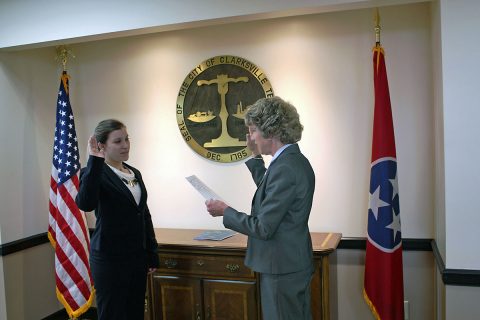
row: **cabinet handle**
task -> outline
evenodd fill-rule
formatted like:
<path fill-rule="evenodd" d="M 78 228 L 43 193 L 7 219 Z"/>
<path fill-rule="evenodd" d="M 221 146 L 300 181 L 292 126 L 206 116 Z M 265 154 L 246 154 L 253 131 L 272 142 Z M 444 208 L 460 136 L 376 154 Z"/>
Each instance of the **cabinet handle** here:
<path fill-rule="evenodd" d="M 178 263 L 175 259 L 166 259 L 164 263 L 167 268 L 171 269 L 176 267 Z"/>
<path fill-rule="evenodd" d="M 204 265 L 204 261 L 202 260 L 197 260 L 197 265 L 201 267 L 202 266 Z"/>
<path fill-rule="evenodd" d="M 239 270 L 240 266 L 237 264 L 227 264 L 226 267 L 227 270 L 233 273 L 233 272 L 237 272 Z"/>
<path fill-rule="evenodd" d="M 198 304 L 196 304 L 196 308 L 197 312 L 196 313 L 196 318 L 194 319 L 198 320 L 201 320 L 200 305 Z"/>

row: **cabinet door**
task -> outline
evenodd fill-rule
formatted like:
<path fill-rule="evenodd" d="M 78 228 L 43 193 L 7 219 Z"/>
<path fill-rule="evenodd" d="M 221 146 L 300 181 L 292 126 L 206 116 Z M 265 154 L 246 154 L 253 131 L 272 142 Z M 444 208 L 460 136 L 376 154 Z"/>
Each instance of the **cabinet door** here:
<path fill-rule="evenodd" d="M 153 289 L 151 292 L 153 304 L 153 320 L 199 320 L 203 319 L 202 307 L 201 280 L 197 279 L 155 275 L 153 277 Z"/>
<path fill-rule="evenodd" d="M 258 319 L 258 309 L 256 295 L 256 282 L 245 281 L 204 280 L 204 305 L 205 319 L 220 320 L 254 320 Z"/>

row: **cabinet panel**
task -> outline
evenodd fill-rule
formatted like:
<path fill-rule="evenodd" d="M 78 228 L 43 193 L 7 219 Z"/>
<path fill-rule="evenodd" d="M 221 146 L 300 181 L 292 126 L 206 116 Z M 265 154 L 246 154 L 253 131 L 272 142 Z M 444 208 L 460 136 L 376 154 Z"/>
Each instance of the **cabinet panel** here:
<path fill-rule="evenodd" d="M 198 320 L 203 319 L 202 306 L 201 280 L 197 279 L 162 276 L 154 274 L 153 279 L 153 289 L 151 293 L 152 297 L 153 307 L 153 320 L 182 320 L 193 319 Z"/>
<path fill-rule="evenodd" d="M 258 311 L 256 292 L 256 282 L 230 281 L 204 280 L 204 305 L 205 319 L 220 320 L 256 320 Z"/>
<path fill-rule="evenodd" d="M 225 276 L 226 277 L 238 277 L 255 278 L 255 275 L 253 271 L 244 265 L 244 257 L 242 256 L 201 255 L 199 254 L 194 255 L 188 254 L 163 253 L 159 253 L 160 265 L 159 271 L 168 273 L 183 274 L 210 275 L 217 277 Z"/>

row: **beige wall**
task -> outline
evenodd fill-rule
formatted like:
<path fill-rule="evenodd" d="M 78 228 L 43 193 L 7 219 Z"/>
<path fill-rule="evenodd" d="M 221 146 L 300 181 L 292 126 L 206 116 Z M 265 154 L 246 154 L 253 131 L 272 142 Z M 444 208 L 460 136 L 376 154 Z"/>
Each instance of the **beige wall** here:
<path fill-rule="evenodd" d="M 478 184 L 480 180 L 480 151 L 478 147 L 480 109 L 478 108 L 480 97 L 478 85 L 480 46 L 477 42 L 467 40 L 477 37 L 479 26 L 477 11 L 480 12 L 480 2 L 472 0 L 462 0 L 456 1 L 440 0 L 439 5 L 441 41 L 442 75 L 442 103 L 443 119 L 444 147 L 444 208 L 441 208 L 435 218 L 445 222 L 445 247 L 442 253 L 446 268 L 480 270 L 480 253 L 478 249 L 477 230 L 480 223 L 480 203 L 475 200 L 478 196 Z M 445 297 L 445 319 L 480 319 L 480 287 L 444 286 L 442 293 Z M 438 215 L 444 213 L 444 217 Z"/>
<path fill-rule="evenodd" d="M 8 320 L 22 319 L 29 320 L 41 319 L 61 309 L 62 307 L 56 298 L 55 289 L 54 262 L 54 254 L 50 244 L 45 244 L 33 248 L 9 255 L 3 258 L 3 271 L 5 282 L 6 304 L 6 315 Z"/>
<path fill-rule="evenodd" d="M 184 180 L 185 175 L 197 174 L 233 206 L 248 212 L 255 187 L 242 163 L 224 165 L 210 162 L 196 155 L 184 142 L 177 127 L 174 109 L 180 84 L 194 66 L 209 57 L 224 54 L 234 54 L 255 62 L 267 73 L 276 93 L 289 100 L 298 107 L 305 129 L 300 146 L 312 163 L 317 176 L 316 194 L 310 224 L 312 231 L 339 230 L 347 236 L 365 236 L 370 160 L 373 100 L 372 96 L 371 51 L 372 44 L 371 9 L 328 14 L 289 18 L 173 32 L 88 43 L 72 46 L 78 58 L 70 63 L 69 71 L 72 77 L 72 100 L 82 156 L 89 135 L 98 121 L 108 117 L 116 117 L 127 123 L 132 139 L 131 163 L 142 170 L 151 196 L 149 202 L 155 226 L 176 227 L 222 228 L 220 219 L 211 219 L 205 212 L 202 199 Z M 432 111 L 428 5 L 419 5 L 413 10 L 407 6 L 387 8 L 381 12 L 383 19 L 392 25 L 384 25 L 383 42 L 386 48 L 396 129 L 402 203 L 402 219 L 405 237 L 432 237 L 432 185 L 433 179 L 432 160 L 433 124 L 431 118 Z"/>
<path fill-rule="evenodd" d="M 7 319 L 7 315 L 6 313 L 7 311 L 5 295 L 6 294 L 5 287 L 4 275 L 3 266 L 3 257 L 0 257 L 0 319 L 5 320 L 3 319 Z"/>
<path fill-rule="evenodd" d="M 186 175 L 197 174 L 234 207 L 247 211 L 255 188 L 243 164 L 218 164 L 197 156 L 182 139 L 176 124 L 175 113 L 176 96 L 184 78 L 194 66 L 209 57 L 224 54 L 234 54 L 255 62 L 266 72 L 276 93 L 296 105 L 305 128 L 300 146 L 313 165 L 317 178 L 316 191 L 310 223 L 311 231 L 340 231 L 346 236 L 365 236 L 371 144 L 373 94 L 371 66 L 373 38 L 371 10 L 358 10 L 227 25 L 220 28 L 211 27 L 79 44 L 71 46 L 77 58 L 69 63 L 68 71 L 71 76 L 71 100 L 75 116 L 81 156 L 85 155 L 85 144 L 95 125 L 104 118 L 115 117 L 125 121 L 132 137 L 131 163 L 142 170 L 150 195 L 149 202 L 155 227 L 175 227 L 222 228 L 221 220 L 211 218 L 206 214 L 202 199 L 184 179 Z M 433 197 L 433 150 L 432 91 L 429 10 L 428 3 L 408 6 L 388 7 L 381 11 L 383 22 L 382 42 L 386 50 L 399 166 L 399 183 L 404 237 L 432 237 Z M 2 192 L 9 211 L 17 214 L 2 216 L 2 241 L 6 242 L 45 231 L 47 222 L 42 214 L 46 215 L 56 93 L 60 71 L 53 62 L 54 48 L 3 53 L 5 81 L 12 89 L 5 92 L 8 103 L 2 111 L 2 136 L 9 151 L 8 170 L 1 173 L 5 180 L 16 180 Z"/>
<path fill-rule="evenodd" d="M 1 211 L 0 215 L 1 243 L 5 243 L 47 231 L 48 196 L 55 116 L 56 93 L 58 89 L 60 72 L 52 60 L 52 52 L 46 49 L 16 53 L 0 53 L 0 94 L 2 102 L 0 108 L 0 143 L 2 151 L 2 156 L 0 174 L 0 181 L 9 182 L 0 187 L 0 194 Z"/>
<path fill-rule="evenodd" d="M 477 244 L 477 226 L 480 222 L 480 204 L 476 201 L 471 201 L 477 197 L 477 187 L 480 180 L 480 169 L 478 165 L 480 158 L 480 152 L 477 139 L 480 135 L 480 127 L 477 122 L 480 117 L 479 102 L 480 96 L 478 84 L 480 45 L 476 42 L 462 40 L 476 37 L 478 32 L 478 17 L 476 13 L 480 11 L 480 2 L 469 0 L 459 1 L 440 1 L 440 6 L 442 42 L 441 46 L 443 71 L 442 85 L 443 89 L 443 111 L 445 158 L 445 184 L 448 191 L 445 196 L 446 242 L 445 264 L 447 268 L 470 269 L 480 269 L 480 254 Z M 459 56 L 464 57 L 462 65 L 457 62 Z M 465 38 L 460 40 L 459 33 Z"/>
<path fill-rule="evenodd" d="M 373 319 L 369 308 L 363 299 L 363 282 L 365 255 L 365 250 L 337 250 L 331 258 L 331 275 L 330 280 L 334 285 L 330 287 L 331 309 L 331 319 Z M 408 302 L 408 315 L 410 320 L 419 319 L 434 319 L 435 306 L 434 285 L 434 276 L 435 268 L 431 252 L 426 252 L 404 251 L 403 255 L 404 285 L 404 300 Z"/>

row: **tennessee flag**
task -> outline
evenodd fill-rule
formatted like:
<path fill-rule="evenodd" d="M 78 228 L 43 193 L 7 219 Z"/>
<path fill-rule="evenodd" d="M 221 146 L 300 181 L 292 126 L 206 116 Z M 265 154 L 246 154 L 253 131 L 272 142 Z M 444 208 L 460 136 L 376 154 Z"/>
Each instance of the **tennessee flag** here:
<path fill-rule="evenodd" d="M 388 84 L 383 48 L 378 44 L 373 50 L 374 93 L 375 99 L 372 150 L 368 218 L 366 253 L 365 264 L 364 287 L 363 293 L 366 301 L 376 319 L 387 320 L 404 320 L 404 313 L 403 302 L 404 298 L 403 285 L 402 241 L 399 204 L 397 164 L 393 123 Z"/>

